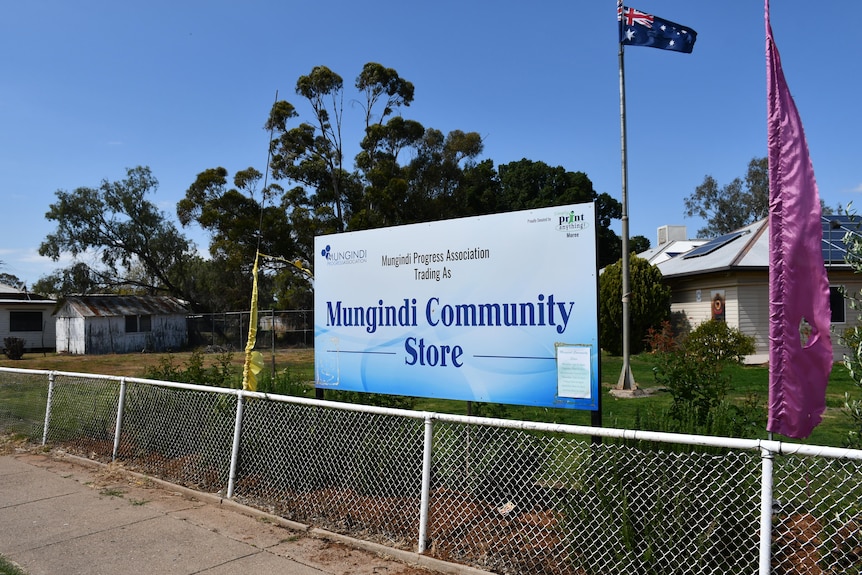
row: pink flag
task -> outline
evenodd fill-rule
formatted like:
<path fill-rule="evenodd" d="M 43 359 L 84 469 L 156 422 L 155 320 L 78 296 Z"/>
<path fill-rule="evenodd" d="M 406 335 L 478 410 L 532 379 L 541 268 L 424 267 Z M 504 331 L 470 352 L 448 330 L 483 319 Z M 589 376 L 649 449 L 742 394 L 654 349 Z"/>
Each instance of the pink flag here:
<path fill-rule="evenodd" d="M 769 14 L 769 0 L 765 2 L 768 117 L 769 214 L 770 244 L 769 298 L 770 328 L 768 431 L 795 438 L 806 438 L 821 420 L 825 405 L 825 392 L 833 361 L 830 327 L 831 316 L 829 284 L 821 250 L 822 233 L 820 200 L 801 120 L 784 78 L 779 55 L 773 40 Z M 810 331 L 804 345 L 799 334 L 804 321 Z"/>

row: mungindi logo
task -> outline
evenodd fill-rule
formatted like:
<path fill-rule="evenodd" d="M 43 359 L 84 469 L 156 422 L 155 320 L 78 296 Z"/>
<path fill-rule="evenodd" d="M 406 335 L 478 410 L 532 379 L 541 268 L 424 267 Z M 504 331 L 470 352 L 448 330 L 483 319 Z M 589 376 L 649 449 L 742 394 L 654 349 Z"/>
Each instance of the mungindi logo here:
<path fill-rule="evenodd" d="M 330 245 L 326 245 L 321 254 L 326 260 L 328 265 L 343 265 L 350 264 L 365 263 L 367 259 L 367 249 L 333 251 Z"/>
<path fill-rule="evenodd" d="M 590 225 L 585 221 L 585 217 L 583 213 L 578 214 L 573 210 L 566 212 L 556 212 L 555 215 L 557 219 L 557 230 L 568 232 L 584 230 Z"/>

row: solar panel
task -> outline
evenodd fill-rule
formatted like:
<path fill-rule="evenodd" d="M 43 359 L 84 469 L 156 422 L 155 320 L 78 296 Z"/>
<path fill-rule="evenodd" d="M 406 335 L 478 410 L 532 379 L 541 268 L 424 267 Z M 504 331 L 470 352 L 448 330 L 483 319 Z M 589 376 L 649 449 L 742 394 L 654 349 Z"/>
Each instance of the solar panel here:
<path fill-rule="evenodd" d="M 821 215 L 822 239 L 822 254 L 825 265 L 845 265 L 849 250 L 844 237 L 849 233 L 858 237 L 859 241 L 862 242 L 862 216 L 848 215 Z M 683 259 L 705 256 L 721 248 L 740 237 L 751 232 L 749 230 L 740 230 L 717 237 L 698 247 L 682 255 Z M 851 256 L 858 261 L 862 261 L 862 253 Z"/>
<path fill-rule="evenodd" d="M 826 265 L 835 264 L 844 264 L 848 251 L 848 247 L 845 242 L 845 237 L 848 232 L 858 236 L 862 239 L 862 219 L 852 215 L 831 215 L 821 216 L 822 232 L 822 250 L 823 260 Z"/>
<path fill-rule="evenodd" d="M 687 259 L 695 257 L 700 257 L 711 253 L 744 235 L 750 233 L 750 230 L 741 230 L 717 237 L 698 247 L 686 253 L 683 257 L 683 259 Z"/>

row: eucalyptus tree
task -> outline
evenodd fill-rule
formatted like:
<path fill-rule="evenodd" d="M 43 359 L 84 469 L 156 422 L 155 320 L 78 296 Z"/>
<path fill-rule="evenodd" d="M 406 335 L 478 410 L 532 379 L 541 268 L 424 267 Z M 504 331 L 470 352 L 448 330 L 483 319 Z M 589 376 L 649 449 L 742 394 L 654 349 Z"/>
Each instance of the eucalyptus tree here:
<path fill-rule="evenodd" d="M 246 306 L 251 285 L 251 270 L 257 253 L 272 254 L 295 254 L 297 250 L 287 212 L 281 204 L 284 191 L 277 185 L 262 186 L 263 174 L 252 167 L 235 172 L 231 187 L 227 169 L 219 167 L 202 171 L 177 205 L 177 215 L 182 226 L 197 224 L 210 235 L 209 251 L 213 265 L 221 271 L 221 283 L 224 291 L 218 299 L 234 308 Z M 263 276 L 259 288 L 261 301 L 269 303 L 272 298 L 269 282 Z"/>
<path fill-rule="evenodd" d="M 265 189 L 259 189 L 264 175 L 252 167 L 236 172 L 233 178 L 233 187 L 229 187 L 228 172 L 224 167 L 218 167 L 202 171 L 186 192 L 185 196 L 177 205 L 177 214 L 180 222 L 184 227 L 195 223 L 210 234 L 210 255 L 249 268 L 258 250 L 267 253 L 290 253 L 295 250 L 288 217 L 281 205 L 283 191 L 279 185 L 270 185 Z"/>
<path fill-rule="evenodd" d="M 158 182 L 148 167 L 127 168 L 127 178 L 114 182 L 104 180 L 98 188 L 80 187 L 70 192 L 63 190 L 56 191 L 57 201 L 50 206 L 45 219 L 56 222 L 57 228 L 40 244 L 39 254 L 57 261 L 66 253 L 76 260 L 66 273 L 61 271 L 58 277 L 76 283 L 83 283 L 92 290 L 96 287 L 109 290 L 128 289 L 150 293 L 167 293 L 195 303 L 177 280 L 183 268 L 195 256 L 195 247 L 147 197 L 158 189 Z M 92 263 L 81 262 L 84 257 Z"/>
<path fill-rule="evenodd" d="M 518 171 L 527 171 L 529 166 L 508 165 L 510 177 L 506 182 L 490 160 L 477 160 L 484 149 L 479 133 L 455 130 L 445 133 L 402 115 L 414 100 L 414 86 L 394 70 L 373 62 L 365 64 L 349 90 L 341 76 L 325 66 L 317 66 L 296 81 L 297 105 L 282 99 L 273 104 L 264 126 L 271 134 L 269 169 L 274 184 L 264 191 L 266 204 L 284 215 L 271 218 L 258 232 L 261 242 L 273 241 L 270 253 L 311 266 L 315 235 L 582 201 L 596 201 L 599 206 L 601 244 L 609 262 L 619 257 L 618 237 L 609 229 L 611 219 L 620 218 L 620 204 L 605 194 L 596 194 L 586 174 L 538 165 L 535 178 L 556 179 L 548 188 L 526 178 L 520 191 L 511 177 Z M 262 208 L 245 183 L 228 190 L 226 169 L 219 168 L 202 172 L 177 209 L 183 226 L 196 222 L 212 233 L 211 253 L 215 256 L 232 251 L 230 244 L 254 237 L 251 224 Z M 283 300 L 299 301 L 305 299 L 292 276 L 280 272 L 272 277 Z M 235 251 L 253 261 L 249 243 Z"/>
<path fill-rule="evenodd" d="M 475 158 L 483 151 L 483 142 L 478 133 L 453 130 L 444 136 L 439 130 L 427 129 L 417 148 L 415 157 L 408 166 L 410 183 L 406 206 L 407 220 L 424 221 L 469 215 L 462 205 L 463 188 L 468 185 L 467 170 L 475 166 Z M 492 206 L 483 206 L 479 213 L 489 213 L 493 211 Z"/>
<path fill-rule="evenodd" d="M 16 287 L 22 284 L 21 280 L 13 274 L 2 272 L 4 273 L 0 273 L 0 284 L 9 286 Z M 4 264 L 1 260 L 0 263 L 0 268 L 2 268 Z"/>
<path fill-rule="evenodd" d="M 362 194 L 358 174 L 345 166 L 344 115 L 344 83 L 342 77 L 325 66 L 315 66 L 308 75 L 300 76 L 296 83 L 296 93 L 307 101 L 313 114 L 310 120 L 290 128 L 289 123 L 299 116 L 294 105 L 286 101 L 278 101 L 273 106 L 265 127 L 274 134 L 271 146 L 271 171 L 275 180 L 288 179 L 308 189 L 312 207 L 330 207 L 333 212 L 336 231 L 344 231 L 351 214 L 350 203 Z M 378 104 L 384 95 L 388 96 L 378 116 L 378 126 L 401 105 L 409 105 L 413 95 L 412 84 L 402 82 L 395 72 L 389 73 L 378 64 L 366 64 L 355 85 L 365 94 L 364 119 L 366 128 L 371 125 Z M 401 85 L 409 87 L 398 92 Z"/>
<path fill-rule="evenodd" d="M 751 159 L 745 178 L 736 178 L 721 187 L 711 175 L 706 175 L 703 181 L 685 201 L 685 217 L 698 217 L 706 220 L 707 225 L 696 232 L 699 237 L 707 238 L 725 234 L 767 217 L 769 205 L 769 182 L 767 157 Z"/>
<path fill-rule="evenodd" d="M 414 100 L 414 85 L 392 69 L 371 61 L 365 65 L 353 83 L 357 97 L 351 100 L 361 111 L 361 116 L 348 130 L 345 103 L 346 98 L 343 78 L 324 66 L 318 66 L 297 81 L 296 93 L 309 103 L 311 119 L 300 123 L 296 106 L 286 101 L 275 102 L 266 125 L 274 134 L 271 149 L 271 170 L 274 179 L 294 182 L 305 192 L 305 196 L 294 188 L 288 198 L 289 209 L 299 209 L 301 216 L 320 216 L 325 228 L 334 226 L 335 232 L 430 220 L 441 217 L 441 199 L 453 196 L 467 166 L 483 149 L 479 134 L 455 130 L 446 135 L 401 115 Z M 360 134 L 357 153 L 348 166 L 344 133 Z"/>
<path fill-rule="evenodd" d="M 497 208 L 501 211 L 521 210 L 576 203 L 596 202 L 597 238 L 600 268 L 612 263 L 621 257 L 621 240 L 611 228 L 612 220 L 621 218 L 622 212 L 621 203 L 606 193 L 597 193 L 594 188 L 592 182 L 585 173 L 568 171 L 561 166 L 552 167 L 543 162 L 524 159 L 502 165 L 498 168 L 501 191 L 500 199 Z"/>

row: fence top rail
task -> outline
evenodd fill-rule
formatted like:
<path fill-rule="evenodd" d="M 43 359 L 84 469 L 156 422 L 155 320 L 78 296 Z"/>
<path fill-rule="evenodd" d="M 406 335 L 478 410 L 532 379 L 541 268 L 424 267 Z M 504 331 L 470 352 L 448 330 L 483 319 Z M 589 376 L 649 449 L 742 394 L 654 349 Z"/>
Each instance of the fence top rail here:
<path fill-rule="evenodd" d="M 0 373 L 15 373 L 29 375 L 41 375 L 52 376 L 61 375 L 71 377 L 78 377 L 94 379 L 111 380 L 119 380 L 123 379 L 122 377 L 109 375 L 87 373 L 67 372 L 52 370 L 22 369 L 18 368 L 0 367 Z"/>
<path fill-rule="evenodd" d="M 247 310 L 244 311 L 234 311 L 218 312 L 204 313 L 190 314 L 185 317 L 192 319 L 203 318 L 211 318 L 229 316 L 247 316 L 251 313 Z M 259 315 L 290 314 L 311 314 L 313 310 L 288 310 L 266 309 L 262 309 L 257 311 Z"/>
<path fill-rule="evenodd" d="M 665 443 L 759 451 L 765 454 L 793 455 L 862 460 L 862 450 L 783 442 L 775 440 L 751 439 L 660 432 L 539 422 L 478 417 L 390 408 L 248 391 L 238 389 L 129 377 L 84 373 L 0 367 L 0 373 L 13 373 L 34 375 L 75 377 L 133 383 L 220 394 L 235 395 L 239 398 L 254 398 L 280 402 L 382 415 L 388 415 L 423 420 L 427 422 L 439 421 L 460 424 L 486 426 L 531 431 Z"/>

